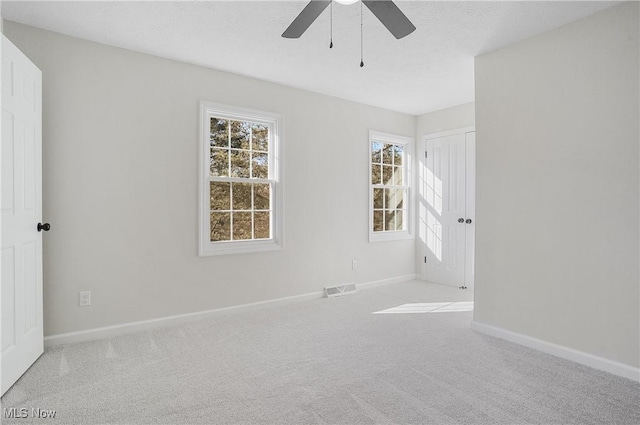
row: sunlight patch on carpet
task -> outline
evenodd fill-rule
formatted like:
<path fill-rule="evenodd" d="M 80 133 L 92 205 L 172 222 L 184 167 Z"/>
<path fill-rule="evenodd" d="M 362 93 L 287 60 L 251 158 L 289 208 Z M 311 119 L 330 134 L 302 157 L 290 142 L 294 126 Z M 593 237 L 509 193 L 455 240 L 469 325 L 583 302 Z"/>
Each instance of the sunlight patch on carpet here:
<path fill-rule="evenodd" d="M 425 313 L 457 312 L 462 312 L 473 311 L 473 301 L 466 301 L 462 302 L 448 302 L 426 303 L 410 303 L 372 313 L 373 314 L 402 314 Z"/>

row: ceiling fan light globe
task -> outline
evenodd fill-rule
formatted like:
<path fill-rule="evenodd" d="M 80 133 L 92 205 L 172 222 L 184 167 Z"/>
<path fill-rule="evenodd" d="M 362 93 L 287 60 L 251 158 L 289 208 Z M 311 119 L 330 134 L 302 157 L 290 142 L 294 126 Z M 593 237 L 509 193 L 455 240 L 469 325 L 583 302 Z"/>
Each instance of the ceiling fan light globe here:
<path fill-rule="evenodd" d="M 335 0 L 337 3 L 345 5 L 348 5 L 356 3 L 359 0 Z"/>

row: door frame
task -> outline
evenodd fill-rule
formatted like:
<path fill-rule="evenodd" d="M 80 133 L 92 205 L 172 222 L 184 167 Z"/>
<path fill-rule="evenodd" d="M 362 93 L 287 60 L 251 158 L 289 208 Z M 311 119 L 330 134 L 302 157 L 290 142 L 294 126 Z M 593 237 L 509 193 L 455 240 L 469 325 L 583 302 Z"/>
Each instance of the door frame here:
<path fill-rule="evenodd" d="M 476 191 L 475 143 L 473 145 L 474 149 L 472 154 L 465 149 L 465 181 L 467 186 L 472 183 L 472 190 L 466 190 L 465 199 L 466 207 L 471 206 L 472 211 L 467 211 L 465 214 L 473 220 L 473 226 L 466 230 L 472 241 L 471 244 L 467 244 L 467 254 L 471 253 L 475 255 L 475 195 Z M 426 166 L 425 156 L 421 153 L 426 152 L 428 140 L 450 136 L 471 133 L 476 131 L 475 126 L 469 126 L 456 129 L 439 132 L 425 134 L 418 138 L 416 149 L 417 166 L 416 179 L 416 193 L 420 192 L 420 176 L 423 172 Z M 426 244 L 420 232 L 419 219 L 420 221 L 420 209 L 418 205 L 416 217 L 417 234 L 416 243 L 420 245 L 416 247 L 416 251 L 419 255 L 418 259 L 421 265 L 418 279 L 426 281 L 425 273 L 426 269 L 424 259 L 426 255 Z M 474 257 L 471 260 L 465 259 L 465 286 L 472 290 L 474 286 L 474 273 L 470 274 L 467 271 L 474 266 Z M 471 156 L 473 156 L 473 161 L 470 162 Z M 416 195 L 416 203 L 419 199 Z"/>

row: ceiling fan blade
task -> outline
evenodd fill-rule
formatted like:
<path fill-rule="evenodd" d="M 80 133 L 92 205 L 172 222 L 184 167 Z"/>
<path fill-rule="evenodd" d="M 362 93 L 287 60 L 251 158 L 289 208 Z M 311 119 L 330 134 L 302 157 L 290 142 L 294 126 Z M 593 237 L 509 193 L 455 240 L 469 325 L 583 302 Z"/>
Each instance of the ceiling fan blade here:
<path fill-rule="evenodd" d="M 395 37 L 397 39 L 403 38 L 413 32 L 416 28 L 411 22 L 397 6 L 393 1 L 388 0 L 363 0 L 364 5 L 368 7 L 370 10 L 381 22 Z"/>
<path fill-rule="evenodd" d="M 281 36 L 285 38 L 299 38 L 326 8 L 331 2 L 330 0 L 326 1 L 317 1 L 315 0 L 310 2 L 294 20 Z"/>

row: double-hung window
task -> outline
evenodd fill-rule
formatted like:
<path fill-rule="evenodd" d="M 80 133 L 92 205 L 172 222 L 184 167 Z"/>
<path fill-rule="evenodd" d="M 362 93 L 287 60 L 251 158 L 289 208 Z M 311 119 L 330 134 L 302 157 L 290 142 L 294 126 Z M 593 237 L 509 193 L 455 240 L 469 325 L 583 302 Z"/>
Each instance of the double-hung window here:
<path fill-rule="evenodd" d="M 370 131 L 369 144 L 370 179 L 369 226 L 369 241 L 376 241 L 411 238 L 411 179 L 411 159 L 412 139 L 405 137 L 373 131 Z"/>
<path fill-rule="evenodd" d="M 211 103 L 201 102 L 201 138 L 200 255 L 229 254 L 273 250 L 282 248 L 282 199 L 280 161 L 280 150 L 282 139 L 282 120 L 280 115 Z"/>

